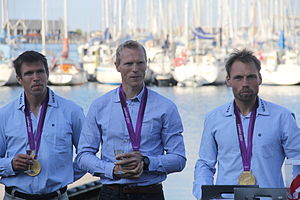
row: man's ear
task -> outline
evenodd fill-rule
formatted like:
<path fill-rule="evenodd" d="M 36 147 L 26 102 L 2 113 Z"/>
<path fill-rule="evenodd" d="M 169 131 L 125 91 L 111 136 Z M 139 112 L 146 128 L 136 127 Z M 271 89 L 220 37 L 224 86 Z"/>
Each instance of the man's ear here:
<path fill-rule="evenodd" d="M 228 87 L 231 87 L 231 81 L 229 76 L 227 74 L 226 78 L 225 83 Z"/>
<path fill-rule="evenodd" d="M 120 72 L 118 67 L 115 61 L 114 64 L 116 68 L 117 71 Z"/>
<path fill-rule="evenodd" d="M 20 76 L 16 75 L 16 78 L 19 84 L 22 85 L 22 78 Z"/>
<path fill-rule="evenodd" d="M 262 83 L 262 77 L 260 73 L 259 73 L 258 77 L 259 75 L 259 85 L 263 84 Z"/>

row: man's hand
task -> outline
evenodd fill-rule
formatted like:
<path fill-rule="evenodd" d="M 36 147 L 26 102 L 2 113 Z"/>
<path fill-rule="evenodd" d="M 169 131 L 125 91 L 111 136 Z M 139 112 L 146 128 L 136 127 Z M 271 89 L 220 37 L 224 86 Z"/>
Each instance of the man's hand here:
<path fill-rule="evenodd" d="M 24 171 L 28 170 L 29 166 L 33 164 L 33 160 L 32 156 L 25 154 L 18 154 L 14 159 L 13 157 L 12 163 L 12 167 L 14 171 Z"/>
<path fill-rule="evenodd" d="M 133 151 L 135 152 L 123 153 L 116 155 L 116 160 L 121 160 L 114 163 L 117 165 L 119 165 L 123 168 L 122 169 L 130 170 L 135 169 L 138 165 L 138 164 L 142 162 L 143 158 L 143 157 L 139 151 Z"/>
<path fill-rule="evenodd" d="M 121 160 L 116 162 L 115 163 L 114 174 L 116 177 L 123 178 L 138 178 L 142 175 L 143 171 L 143 158 L 139 151 L 133 151 L 135 152 L 124 153 L 116 155 L 116 160 Z"/>

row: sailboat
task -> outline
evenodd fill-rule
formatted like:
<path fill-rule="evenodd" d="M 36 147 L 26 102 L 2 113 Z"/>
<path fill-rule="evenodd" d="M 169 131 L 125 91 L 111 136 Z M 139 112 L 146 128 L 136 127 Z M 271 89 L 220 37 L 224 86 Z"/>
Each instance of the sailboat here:
<path fill-rule="evenodd" d="M 7 0 L 3 0 L 2 2 L 1 0 L 1 10 L 3 11 L 2 16 L 0 31 L 0 86 L 7 85 L 13 85 L 18 83 L 16 78 L 16 74 L 13 66 L 12 59 L 12 54 L 11 50 L 12 50 L 10 43 L 10 24 L 8 18 L 8 4 Z"/>
<path fill-rule="evenodd" d="M 99 83 L 106 84 L 117 85 L 122 83 L 121 75 L 117 70 L 114 64 L 114 60 L 115 54 L 114 56 L 113 51 L 109 45 L 105 44 L 101 44 L 100 46 L 99 44 L 99 49 L 100 61 L 96 68 L 96 79 Z"/>
<path fill-rule="evenodd" d="M 0 44 L 0 86 L 8 85 L 12 85 L 17 84 L 16 74 L 13 65 L 12 60 L 9 56 L 7 57 L 1 57 L 1 55 L 5 55 L 4 51 L 9 50 L 10 47 L 7 45 Z"/>
<path fill-rule="evenodd" d="M 83 84 L 87 82 L 87 75 L 85 71 L 77 65 L 74 61 L 69 58 L 69 46 L 68 41 L 67 20 L 67 0 L 64 0 L 64 39 L 63 50 L 60 59 L 55 61 L 52 66 L 50 70 L 49 79 L 50 84 L 57 85 L 74 85 Z"/>
<path fill-rule="evenodd" d="M 100 47 L 100 42 L 97 41 L 99 40 L 93 39 L 91 41 L 85 44 L 79 45 L 77 49 L 81 64 L 83 69 L 87 72 L 89 81 L 95 81 L 96 79 L 96 68 L 100 61 L 99 53 Z"/>
<path fill-rule="evenodd" d="M 263 57 L 261 59 L 261 72 L 263 79 L 263 84 L 272 85 L 295 85 L 300 83 L 300 70 L 299 55 L 300 54 L 295 51 L 289 51 L 287 50 L 283 52 L 278 52 L 274 51 L 267 54 Z"/>

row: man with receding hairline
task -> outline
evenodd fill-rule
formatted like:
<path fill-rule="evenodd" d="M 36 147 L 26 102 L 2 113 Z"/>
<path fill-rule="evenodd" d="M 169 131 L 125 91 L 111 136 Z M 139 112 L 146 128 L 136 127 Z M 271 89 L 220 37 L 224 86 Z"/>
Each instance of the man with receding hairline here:
<path fill-rule="evenodd" d="M 295 119 L 294 114 L 285 108 L 262 99 L 258 96 L 259 86 L 262 82 L 260 61 L 254 56 L 252 52 L 245 49 L 241 51 L 238 50 L 231 54 L 225 65 L 227 71 L 226 84 L 232 88 L 234 99 L 232 102 L 219 107 L 208 113 L 205 119 L 199 154 L 199 158 L 196 163 L 194 175 L 194 181 L 193 194 L 197 199 L 201 199 L 201 185 L 214 185 L 214 177 L 216 170 L 215 164 L 218 165 L 218 173 L 216 180 L 216 185 L 259 185 L 259 187 L 280 188 L 284 187 L 281 169 L 285 158 L 300 159 L 300 132 Z M 294 173 L 300 173 L 299 168 L 295 169 Z"/>
<path fill-rule="evenodd" d="M 85 124 L 83 128 L 79 144 L 79 153 L 76 159 L 81 167 L 96 176 L 100 176 L 103 184 L 99 196 L 101 200 L 163 200 L 164 196 L 161 182 L 164 181 L 169 173 L 178 172 L 184 169 L 186 163 L 185 152 L 182 133 L 183 129 L 181 120 L 175 104 L 168 99 L 147 88 L 144 83 L 145 72 L 147 67 L 146 51 L 142 45 L 135 41 L 129 40 L 120 45 L 117 50 L 115 64 L 117 71 L 121 73 L 122 81 L 121 86 L 105 94 L 94 101 L 90 107 Z M 95 156 L 100 149 L 102 157 Z"/>

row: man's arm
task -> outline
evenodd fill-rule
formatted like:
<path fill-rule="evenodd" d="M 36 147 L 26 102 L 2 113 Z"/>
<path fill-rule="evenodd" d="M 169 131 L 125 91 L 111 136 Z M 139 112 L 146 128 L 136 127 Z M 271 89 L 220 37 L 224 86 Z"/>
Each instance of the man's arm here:
<path fill-rule="evenodd" d="M 7 158 L 6 156 L 7 146 L 5 134 L 4 135 L 5 131 L 4 125 L 6 122 L 3 109 L 0 109 L 0 176 L 5 177 L 13 175 L 15 175 L 15 173 L 12 166 L 12 156 L 11 158 Z"/>
<path fill-rule="evenodd" d="M 181 119 L 179 114 L 175 105 L 167 109 L 168 110 L 162 117 L 162 125 L 161 136 L 163 147 L 166 153 L 167 154 L 157 156 L 145 155 L 143 156 L 147 156 L 149 160 L 149 164 L 148 169 L 150 171 L 157 171 L 169 174 L 169 173 L 182 171 L 186 163 L 185 150 L 182 133 L 183 129 Z"/>
<path fill-rule="evenodd" d="M 287 158 L 289 159 L 300 160 L 300 131 L 299 127 L 298 127 L 295 119 L 294 114 L 290 113 L 285 116 L 283 116 L 282 124 L 283 130 L 283 134 L 284 134 L 282 143 Z M 293 169 L 293 175 L 294 177 L 299 174 L 300 174 L 300 166 L 294 166 Z"/>
<path fill-rule="evenodd" d="M 113 170 L 115 166 L 113 162 L 107 162 L 97 157 L 96 154 L 98 153 L 101 141 L 101 137 L 102 133 L 101 125 L 97 124 L 97 119 L 96 121 L 97 113 L 97 104 L 94 102 L 90 107 L 90 108 L 83 126 L 80 137 L 78 145 L 78 153 L 75 160 L 78 164 L 80 168 L 86 171 L 95 176 L 104 176 L 108 178 L 113 179 Z"/>
<path fill-rule="evenodd" d="M 72 128 L 73 134 L 72 141 L 74 146 L 76 150 L 76 155 L 78 152 L 78 144 L 80 136 L 82 129 L 83 124 L 85 119 L 84 112 L 83 114 L 82 108 L 78 109 L 77 108 L 76 112 L 72 112 L 71 121 Z M 73 163 L 74 175 L 74 181 L 75 181 L 81 178 L 82 176 L 86 174 L 86 171 L 79 168 L 78 163 L 74 161 Z"/>
<path fill-rule="evenodd" d="M 199 153 L 199 158 L 196 163 L 194 174 L 193 192 L 194 196 L 198 199 L 201 199 L 202 194 L 201 187 L 203 185 L 213 185 L 214 183 L 214 175 L 216 171 L 215 167 L 217 156 L 217 144 L 215 140 L 213 135 L 211 126 L 210 126 L 208 118 L 206 117 L 204 125 L 204 129 L 202 135 L 202 136 Z"/>

